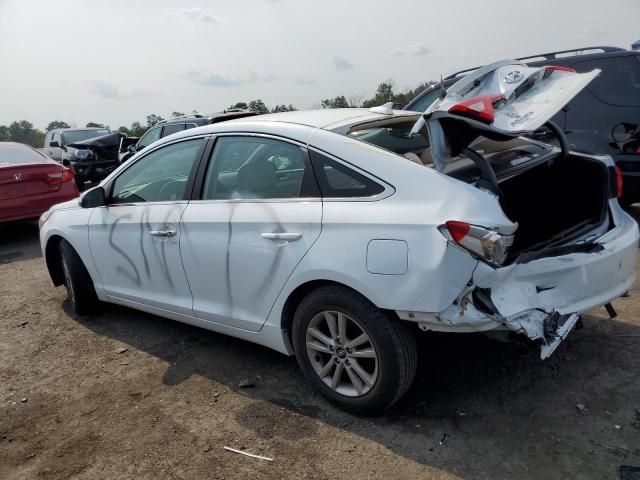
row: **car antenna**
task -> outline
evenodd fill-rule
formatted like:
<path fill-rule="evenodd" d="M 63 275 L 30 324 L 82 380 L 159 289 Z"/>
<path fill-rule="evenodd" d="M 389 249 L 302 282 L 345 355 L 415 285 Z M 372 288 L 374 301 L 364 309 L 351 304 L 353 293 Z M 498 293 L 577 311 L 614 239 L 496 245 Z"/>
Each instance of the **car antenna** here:
<path fill-rule="evenodd" d="M 440 87 L 440 93 L 439 97 L 440 99 L 444 99 L 446 97 L 447 93 L 447 91 L 444 85 L 444 82 L 442 74 L 441 75 L 441 79 L 439 87 Z"/>

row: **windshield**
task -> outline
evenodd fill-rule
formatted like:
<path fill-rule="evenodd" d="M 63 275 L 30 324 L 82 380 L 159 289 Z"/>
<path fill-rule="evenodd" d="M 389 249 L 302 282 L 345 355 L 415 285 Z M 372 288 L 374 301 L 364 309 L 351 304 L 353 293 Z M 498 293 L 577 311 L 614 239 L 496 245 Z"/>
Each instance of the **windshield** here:
<path fill-rule="evenodd" d="M 68 130 L 62 132 L 63 142 L 64 146 L 65 145 L 71 144 L 89 139 L 98 137 L 106 135 L 111 133 L 111 131 L 107 129 L 95 129 L 93 130 Z"/>

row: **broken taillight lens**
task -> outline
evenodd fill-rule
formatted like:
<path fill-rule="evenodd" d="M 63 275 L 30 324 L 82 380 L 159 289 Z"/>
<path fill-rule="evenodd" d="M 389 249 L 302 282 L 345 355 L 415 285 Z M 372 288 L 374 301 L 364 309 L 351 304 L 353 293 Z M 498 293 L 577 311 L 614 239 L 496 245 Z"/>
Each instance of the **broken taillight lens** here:
<path fill-rule="evenodd" d="M 500 101 L 504 100 L 504 96 L 501 94 L 489 94 L 476 97 L 459 103 L 448 109 L 449 113 L 453 113 L 473 119 L 490 125 L 494 120 L 494 105 Z"/>
<path fill-rule="evenodd" d="M 548 65 L 544 68 L 548 71 L 563 71 L 567 72 L 576 73 L 576 70 L 570 67 L 553 65 Z"/>
<path fill-rule="evenodd" d="M 502 265 L 508 256 L 508 249 L 513 243 L 514 236 L 501 234 L 493 230 L 463 222 L 457 221 L 448 221 L 438 228 L 444 236 L 482 259 L 497 266 Z"/>
<path fill-rule="evenodd" d="M 621 169 L 616 165 L 614 166 L 616 177 L 616 196 L 619 200 L 622 197 L 623 193 L 623 174 Z"/>

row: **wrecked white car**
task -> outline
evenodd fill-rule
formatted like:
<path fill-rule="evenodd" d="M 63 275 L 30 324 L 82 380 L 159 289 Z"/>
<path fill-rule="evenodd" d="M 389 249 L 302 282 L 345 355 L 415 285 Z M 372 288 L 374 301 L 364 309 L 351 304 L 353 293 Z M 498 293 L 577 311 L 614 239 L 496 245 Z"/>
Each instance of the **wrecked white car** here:
<path fill-rule="evenodd" d="M 561 130 L 546 122 L 598 73 L 581 74 L 553 67 L 535 69 L 510 61 L 485 67 L 459 81 L 423 114 L 380 108 L 288 112 L 236 120 L 180 132 L 150 145 L 77 200 L 56 206 L 41 217 L 41 245 L 54 285 L 65 285 L 76 313 L 87 314 L 101 301 L 116 303 L 254 342 L 296 356 L 303 372 L 323 395 L 345 409 L 361 413 L 381 412 L 400 398 L 411 384 L 417 364 L 415 333 L 420 329 L 453 332 L 510 330 L 538 344 L 543 358 L 550 355 L 586 310 L 609 303 L 632 286 L 638 241 L 637 224 L 620 208 L 621 178 L 611 159 L 569 152 Z M 561 148 L 518 137 L 545 126 L 557 134 Z"/>

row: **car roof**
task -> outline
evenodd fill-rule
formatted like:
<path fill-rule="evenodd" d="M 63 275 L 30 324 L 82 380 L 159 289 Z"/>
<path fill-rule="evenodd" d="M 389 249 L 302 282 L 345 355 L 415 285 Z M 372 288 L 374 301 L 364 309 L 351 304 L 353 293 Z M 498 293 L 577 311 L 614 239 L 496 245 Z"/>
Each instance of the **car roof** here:
<path fill-rule="evenodd" d="M 292 111 L 261 115 L 256 117 L 249 117 L 232 120 L 224 123 L 235 124 L 245 122 L 282 122 L 309 126 L 326 130 L 335 130 L 345 125 L 357 124 L 371 122 L 388 118 L 395 118 L 405 116 L 415 116 L 416 112 L 400 110 L 393 110 L 391 114 L 385 114 L 377 113 L 365 108 L 342 108 L 338 109 L 325 109 Z"/>

